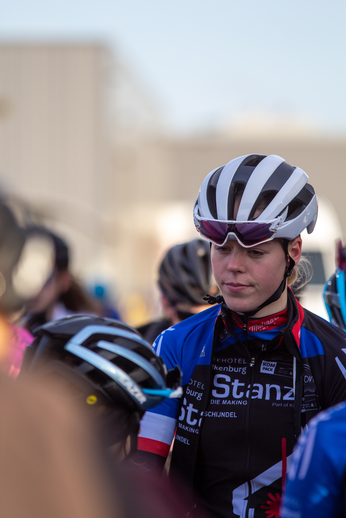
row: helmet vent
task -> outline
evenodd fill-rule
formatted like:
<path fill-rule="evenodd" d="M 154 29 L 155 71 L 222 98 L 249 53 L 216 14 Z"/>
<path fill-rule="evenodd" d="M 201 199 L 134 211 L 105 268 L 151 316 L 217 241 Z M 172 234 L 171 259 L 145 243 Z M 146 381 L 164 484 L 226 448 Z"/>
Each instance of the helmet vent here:
<path fill-rule="evenodd" d="M 267 192 L 265 193 L 261 193 L 259 197 L 257 199 L 249 215 L 249 220 L 255 220 L 271 202 L 273 200 L 277 193 L 275 192 Z"/>
<path fill-rule="evenodd" d="M 257 167 L 257 165 L 267 156 L 263 155 L 251 155 L 248 157 L 242 162 L 241 166 Z"/>
<path fill-rule="evenodd" d="M 305 186 L 296 197 L 289 205 L 288 209 L 288 213 L 286 221 L 292 220 L 300 215 L 305 209 L 309 204 L 314 195 L 314 190 L 313 192 L 309 189 L 310 185 L 306 184 Z"/>
<path fill-rule="evenodd" d="M 253 206 L 248 219 L 254 219 L 254 214 L 259 212 L 261 213 L 281 190 L 289 179 L 293 173 L 296 168 L 290 165 L 285 162 L 281 163 L 269 178 L 263 187 L 256 201 Z"/>
<path fill-rule="evenodd" d="M 217 213 L 216 198 L 216 187 L 221 173 L 224 168 L 224 166 L 222 166 L 214 172 L 211 177 L 208 184 L 207 191 L 207 200 L 209 208 L 210 211 L 213 217 L 217 219 L 218 215 Z"/>

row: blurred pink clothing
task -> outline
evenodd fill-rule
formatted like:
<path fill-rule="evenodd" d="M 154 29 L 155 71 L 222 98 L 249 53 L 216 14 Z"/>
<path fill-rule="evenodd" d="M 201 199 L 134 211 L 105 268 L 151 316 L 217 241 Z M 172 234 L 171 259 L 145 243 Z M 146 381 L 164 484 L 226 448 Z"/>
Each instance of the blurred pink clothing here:
<path fill-rule="evenodd" d="M 16 378 L 20 371 L 24 353 L 26 346 L 30 345 L 33 342 L 34 338 L 31 333 L 27 330 L 23 328 L 17 326 L 13 324 L 9 324 L 10 336 L 10 342 L 7 356 L 4 361 L 2 370 L 11 377 Z"/>

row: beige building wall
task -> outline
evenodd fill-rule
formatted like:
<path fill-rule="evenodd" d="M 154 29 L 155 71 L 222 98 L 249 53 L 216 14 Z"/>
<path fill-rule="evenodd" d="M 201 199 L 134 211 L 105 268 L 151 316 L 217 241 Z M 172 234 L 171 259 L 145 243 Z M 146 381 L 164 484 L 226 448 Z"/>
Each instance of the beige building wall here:
<path fill-rule="evenodd" d="M 346 182 L 346 137 L 329 138 L 318 135 L 297 135 L 297 137 L 271 134 L 239 138 L 235 136 L 231 137 L 222 136 L 216 137 L 211 136 L 171 142 L 167 147 L 168 154 L 167 159 L 171 172 L 168 176 L 169 187 L 166 189 L 172 199 L 178 198 L 193 201 L 197 196 L 199 187 L 204 177 L 213 169 L 226 163 L 233 158 L 249 153 L 276 154 L 285 158 L 288 163 L 301 167 L 308 173 L 310 182 L 314 187 L 317 194 L 330 200 L 334 206 L 340 220 L 343 231 L 346 239 L 346 217 L 345 204 Z"/>
<path fill-rule="evenodd" d="M 69 238 L 77 243 L 75 262 L 82 264 L 95 248 L 93 243 L 102 239 L 102 210 L 108 205 L 109 158 L 107 146 L 105 107 L 105 94 L 107 52 L 103 47 L 95 45 L 41 44 L 19 45 L 1 44 L 0 50 L 0 185 L 30 203 L 40 218 L 66 232 Z"/>

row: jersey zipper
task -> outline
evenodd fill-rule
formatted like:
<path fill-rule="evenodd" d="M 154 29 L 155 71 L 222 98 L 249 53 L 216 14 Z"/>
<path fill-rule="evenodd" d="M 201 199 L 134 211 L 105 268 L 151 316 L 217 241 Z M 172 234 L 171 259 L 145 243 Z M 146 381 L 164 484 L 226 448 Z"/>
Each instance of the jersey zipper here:
<path fill-rule="evenodd" d="M 251 409 L 251 397 L 249 397 L 248 401 L 246 417 L 246 438 L 247 444 L 246 465 L 246 469 L 247 477 L 249 480 L 250 462 L 250 446 L 249 431 L 250 427 L 249 425 Z M 243 324 L 243 329 L 245 336 L 245 340 L 246 350 L 249 357 L 250 376 L 249 383 L 247 389 L 251 394 L 251 389 L 253 385 L 255 371 L 253 368 L 256 362 L 256 357 L 250 355 L 250 353 L 247 347 L 247 319 Z M 252 482 L 248 481 L 248 500 L 246 508 L 246 518 L 249 518 L 250 502 L 252 492 L 251 483 Z"/>
<path fill-rule="evenodd" d="M 249 479 L 250 464 L 250 459 L 251 455 L 250 448 L 250 440 L 249 435 L 250 425 L 251 403 L 251 397 L 249 397 L 248 402 L 246 420 L 246 429 L 247 447 L 246 468 L 247 478 Z M 248 501 L 246 509 L 246 517 L 248 518 L 249 514 L 251 494 L 252 494 L 251 481 L 249 480 L 248 483 Z M 248 388 L 251 394 L 251 389 L 253 385 L 254 377 L 255 370 L 252 368 L 250 370 L 250 378 Z M 253 367 L 255 364 L 255 358 L 252 356 L 249 366 Z"/>

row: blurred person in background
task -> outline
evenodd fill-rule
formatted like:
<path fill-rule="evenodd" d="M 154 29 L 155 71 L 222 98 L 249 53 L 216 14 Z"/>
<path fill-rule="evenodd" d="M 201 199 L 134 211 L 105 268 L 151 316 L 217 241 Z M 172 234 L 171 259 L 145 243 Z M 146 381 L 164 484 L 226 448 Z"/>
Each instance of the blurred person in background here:
<path fill-rule="evenodd" d="M 33 232 L 38 231 L 48 236 L 52 241 L 54 245 L 55 257 L 54 269 L 39 293 L 35 297 L 31 299 L 27 307 L 27 312 L 23 319 L 21 325 L 32 333 L 35 328 L 49 321 L 59 319 L 71 314 L 84 313 L 102 315 L 102 308 L 100 304 L 88 294 L 87 290 L 75 279 L 70 270 L 70 248 L 64 239 L 56 233 L 51 230 L 41 226 L 33 226 L 29 229 Z"/>
<path fill-rule="evenodd" d="M 102 316 L 118 320 L 122 320 L 119 310 L 113 300 L 111 300 L 110 292 L 109 288 L 106 283 L 99 282 L 91 286 L 89 291 L 92 297 L 96 299 L 96 301 L 101 305 Z"/>
<path fill-rule="evenodd" d="M 346 402 L 343 402 L 327 410 L 322 412 L 310 423 L 306 430 L 300 437 L 294 452 L 292 465 L 288 473 L 282 509 L 282 518 L 325 518 L 340 518 L 346 516 Z M 331 323 L 346 332 L 346 248 L 338 241 L 336 258 L 337 268 L 325 285 L 323 296 L 325 304 Z M 336 361 L 343 370 L 346 378 L 346 370 L 337 356 Z M 345 342 L 341 354 L 346 354 L 346 333 Z"/>
<path fill-rule="evenodd" d="M 190 241 L 175 245 L 166 252 L 158 268 L 158 285 L 160 292 L 160 302 L 164 313 L 163 317 L 136 328 L 148 342 L 152 343 L 161 332 L 171 326 L 209 307 L 204 297 L 208 294 L 216 295 L 218 291 L 212 272 L 210 258 L 210 244 L 203 239 L 195 239 Z"/>
<path fill-rule="evenodd" d="M 25 347 L 32 342 L 33 338 L 30 332 L 18 326 L 14 323 L 31 299 L 36 296 L 52 273 L 54 248 L 50 237 L 38 231 L 30 231 L 20 226 L 13 212 L 5 199 L 0 199 L 0 369 L 15 378 L 19 372 Z"/>
<path fill-rule="evenodd" d="M 185 481 L 190 494 L 190 517 L 200 510 L 218 518 L 233 516 L 258 518 L 279 517 L 282 490 L 295 443 L 303 428 L 318 412 L 346 399 L 346 378 L 345 333 L 301 306 L 290 287 L 299 275 L 302 244 L 301 232 L 306 229 L 309 234 L 314 230 L 318 209 L 317 198 L 305 172 L 275 155 L 252 154 L 239 157 L 210 172 L 203 181 L 194 208 L 194 222 L 199 234 L 210 242 L 213 273 L 222 295 L 208 298 L 214 306 L 177 324 L 160 334 L 153 345 L 155 352 L 162 357 L 168 367 L 177 364 L 182 369 L 184 393 L 180 401 L 167 401 L 147 412 L 142 419 L 138 445 L 143 463 L 163 466 L 175 432 L 170 475 Z"/>
<path fill-rule="evenodd" d="M 54 245 L 45 233 L 27 232 L 18 225 L 11 210 L 0 201 L 0 415 L 0 516 L 4 518 L 136 518 L 183 518 L 179 495 L 174 494 L 156 479 L 154 488 L 149 476 L 136 478 L 136 473 L 114 469 L 114 458 L 118 462 L 136 447 L 139 422 L 146 408 L 174 394 L 169 384 L 177 385 L 180 380 L 180 370 L 167 373 L 162 361 L 157 358 L 149 345 L 134 331 L 118 322 L 99 319 L 87 315 L 47 324 L 38 330 L 34 342 L 25 349 L 25 360 L 19 378 L 15 381 L 8 376 L 8 369 L 13 363 L 12 325 L 8 319 L 24 308 L 26 302 L 38 293 L 52 272 L 55 261 Z M 21 361 L 14 368 L 20 369 Z"/>
<path fill-rule="evenodd" d="M 20 382 L 13 379 L 20 369 L 24 350 L 33 338 L 29 333 L 15 325 L 13 321 L 29 300 L 38 293 L 52 272 L 54 259 L 53 242 L 46 236 L 39 232 L 28 231 L 20 226 L 6 200 L 0 199 L 0 416 L 0 518 L 124 518 L 109 486 L 106 465 L 102 460 L 101 450 L 81 412 L 69 402 L 62 403 L 52 396 L 45 385 L 37 389 L 32 382 Z"/>

